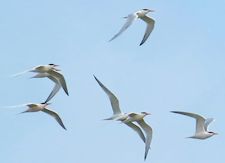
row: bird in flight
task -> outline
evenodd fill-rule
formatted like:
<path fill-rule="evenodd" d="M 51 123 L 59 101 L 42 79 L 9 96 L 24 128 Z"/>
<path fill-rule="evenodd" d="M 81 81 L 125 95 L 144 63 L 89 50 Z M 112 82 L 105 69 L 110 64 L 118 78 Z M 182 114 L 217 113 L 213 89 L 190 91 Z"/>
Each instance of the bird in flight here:
<path fill-rule="evenodd" d="M 125 24 L 122 27 L 119 32 L 112 37 L 109 41 L 112 41 L 113 40 L 125 31 L 133 22 L 139 18 L 144 21 L 147 25 L 144 36 L 140 44 L 140 46 L 147 40 L 152 31 L 154 27 L 155 21 L 151 18 L 146 15 L 147 14 L 150 12 L 154 12 L 154 10 L 146 9 L 142 9 L 140 10 L 128 15 L 129 16 L 123 17 L 127 19 Z"/>
<path fill-rule="evenodd" d="M 124 113 L 120 110 L 119 101 L 115 95 L 107 88 L 94 76 L 95 79 L 103 90 L 107 95 L 108 96 L 112 107 L 113 113 L 113 115 L 105 120 L 115 120 L 123 122 L 125 124 L 131 128 L 138 134 L 145 144 L 145 154 L 144 159 L 148 158 L 147 157 L 148 151 L 150 147 L 152 136 L 152 128 L 145 122 L 143 118 L 147 115 L 151 114 L 146 112 L 136 113 Z M 132 122 L 136 122 L 139 124 L 137 125 Z M 144 134 L 142 131 L 142 130 L 145 132 L 146 136 Z"/>
<path fill-rule="evenodd" d="M 69 95 L 65 79 L 63 75 L 59 72 L 60 70 L 56 68 L 60 65 L 51 64 L 47 64 L 49 65 L 41 65 L 31 68 L 33 69 L 26 70 L 20 73 L 13 75 L 14 76 L 18 76 L 23 74 L 27 72 L 31 72 L 38 73 L 34 76 L 30 78 L 42 78 L 46 77 L 53 81 L 55 84 L 55 85 L 49 96 L 47 98 L 45 102 L 46 103 L 52 99 L 60 89 L 62 87 L 67 95 Z"/>
<path fill-rule="evenodd" d="M 28 109 L 20 113 L 25 113 L 36 112 L 41 111 L 53 117 L 59 124 L 62 128 L 66 130 L 66 128 L 63 123 L 61 119 L 57 113 L 49 109 L 47 106 L 51 104 L 49 103 L 45 103 L 46 102 L 42 103 L 28 103 L 19 105 L 11 106 L 7 106 L 3 108 L 13 108 L 24 107 L 28 107 Z"/>
<path fill-rule="evenodd" d="M 208 131 L 207 129 L 209 124 L 215 120 L 212 118 L 207 118 L 207 119 L 197 114 L 193 113 L 178 111 L 172 111 L 170 112 L 180 114 L 191 117 L 196 119 L 196 128 L 195 135 L 187 138 L 201 139 L 205 139 L 210 137 L 214 135 L 216 135 L 219 133 L 215 133 L 211 131 Z"/>

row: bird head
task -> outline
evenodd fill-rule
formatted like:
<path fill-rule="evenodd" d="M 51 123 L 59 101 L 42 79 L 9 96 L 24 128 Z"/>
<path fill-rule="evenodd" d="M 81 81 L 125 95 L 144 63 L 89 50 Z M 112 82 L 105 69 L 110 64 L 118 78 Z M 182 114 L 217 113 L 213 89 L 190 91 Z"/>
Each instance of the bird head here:
<path fill-rule="evenodd" d="M 144 116 L 151 115 L 150 113 L 146 112 L 141 112 Z"/>
<path fill-rule="evenodd" d="M 154 10 L 146 9 L 142 9 L 142 11 L 146 14 L 150 12 L 154 12 Z"/>
<path fill-rule="evenodd" d="M 213 136 L 213 135 L 217 135 L 219 134 L 211 131 L 207 132 Z"/>
<path fill-rule="evenodd" d="M 52 64 L 53 63 L 49 64 L 48 64 L 52 69 L 56 71 L 60 71 L 60 69 L 56 68 L 60 65 Z"/>

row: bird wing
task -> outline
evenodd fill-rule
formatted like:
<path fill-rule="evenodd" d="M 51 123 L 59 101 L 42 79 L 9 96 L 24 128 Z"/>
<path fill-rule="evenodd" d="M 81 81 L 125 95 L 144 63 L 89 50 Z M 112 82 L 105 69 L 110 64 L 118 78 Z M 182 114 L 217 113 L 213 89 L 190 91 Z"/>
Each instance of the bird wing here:
<path fill-rule="evenodd" d="M 45 101 L 45 103 L 46 103 L 52 99 L 60 89 L 61 87 L 61 86 L 58 81 L 57 79 L 56 79 L 52 76 L 48 76 L 49 79 L 53 81 L 54 81 L 55 85 L 53 89 Z"/>
<path fill-rule="evenodd" d="M 67 95 L 69 95 L 66 83 L 64 76 L 60 73 L 55 71 L 56 70 L 51 70 L 50 69 L 49 74 L 56 78 L 64 90 Z"/>
<path fill-rule="evenodd" d="M 57 113 L 46 108 L 45 107 L 42 111 L 50 115 L 56 119 L 56 120 L 61 126 L 63 128 L 66 130 L 66 129 L 61 119 Z"/>
<path fill-rule="evenodd" d="M 127 122 L 129 123 L 123 123 L 125 124 L 131 128 L 138 133 L 138 134 L 143 141 L 144 143 L 145 141 L 145 137 L 141 129 L 136 125 L 131 122 Z"/>
<path fill-rule="evenodd" d="M 137 122 L 141 127 L 144 131 L 146 135 L 145 148 L 145 154 L 144 159 L 146 160 L 148 152 L 149 151 L 152 138 L 152 132 L 153 134 L 152 128 L 143 120 L 145 119 L 142 119 L 138 121 Z"/>
<path fill-rule="evenodd" d="M 136 13 L 134 13 L 129 15 L 125 18 L 127 19 L 126 22 L 117 34 L 116 34 L 108 41 L 112 41 L 113 40 L 126 30 L 138 17 Z"/>
<path fill-rule="evenodd" d="M 171 111 L 174 113 L 185 115 L 196 119 L 196 133 L 200 133 L 205 131 L 205 126 L 204 128 L 205 124 L 205 118 L 197 114 L 193 113 L 178 111 Z"/>
<path fill-rule="evenodd" d="M 119 101 L 115 95 L 108 89 L 94 76 L 95 79 L 104 91 L 108 96 L 110 100 L 113 111 L 114 116 L 116 114 L 121 114 L 120 106 L 119 105 Z"/>
<path fill-rule="evenodd" d="M 205 121 L 205 125 L 204 126 L 206 132 L 207 130 L 207 129 L 210 123 L 211 123 L 216 120 L 212 118 L 207 118 Z"/>
<path fill-rule="evenodd" d="M 145 16 L 139 18 L 141 19 L 147 23 L 147 24 L 146 30 L 144 36 L 140 44 L 140 46 L 147 40 L 152 31 L 154 27 L 155 21 L 151 18 L 145 15 Z"/>

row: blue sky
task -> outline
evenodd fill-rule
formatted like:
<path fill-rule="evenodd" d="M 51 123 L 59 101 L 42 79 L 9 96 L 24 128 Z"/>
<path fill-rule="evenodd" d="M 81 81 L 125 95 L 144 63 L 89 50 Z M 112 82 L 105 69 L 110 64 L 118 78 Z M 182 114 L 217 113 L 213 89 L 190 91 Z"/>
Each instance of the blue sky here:
<path fill-rule="evenodd" d="M 53 87 L 53 83 L 46 79 L 28 79 L 33 74 L 28 74 L 15 78 L 9 78 L 10 75 L 37 65 L 52 63 L 59 64 L 67 81 L 70 97 L 66 96 L 62 90 L 54 98 L 50 107 L 59 113 L 69 131 L 65 131 L 50 117 L 42 113 L 36 113 L 16 115 L 27 108 L 1 109 L 0 114 L 1 141 L 0 142 L 1 162 L 14 163 L 22 163 L 77 162 L 81 163 L 92 162 L 127 162 L 134 163 L 143 162 L 144 150 L 144 144 L 136 134 L 126 126 L 117 122 L 101 120 L 113 114 L 107 97 L 92 76 L 94 74 L 119 98 L 121 109 L 125 112 L 137 112 L 146 111 L 153 114 L 144 119 L 153 127 L 153 138 L 147 161 L 160 163 L 169 162 L 178 163 L 221 162 L 225 161 L 224 151 L 225 141 L 224 117 L 225 99 L 225 37 L 224 9 L 225 1 L 221 0 L 216 1 L 180 1 L 176 0 L 168 1 L 107 1 L 99 0 L 95 1 L 79 0 L 75 1 L 43 0 L 36 1 L 32 0 L 9 0 L 0 2 L 0 50 L 1 58 L 0 63 L 1 83 L 0 92 L 1 102 L 0 106 L 15 105 L 30 102 L 41 102 L 45 100 Z M 108 40 L 120 29 L 124 22 L 123 17 L 141 8 L 147 8 L 156 10 L 149 15 L 156 20 L 155 28 L 149 38 L 143 46 L 138 46 L 144 34 L 145 24 L 141 21 L 136 22 L 118 38 L 109 43 Z M 217 120 L 208 128 L 220 134 L 204 141 L 193 140 L 184 138 L 194 134 L 194 119 L 170 113 L 171 110 L 178 110 L 195 112 L 207 117 L 212 117 Z"/>

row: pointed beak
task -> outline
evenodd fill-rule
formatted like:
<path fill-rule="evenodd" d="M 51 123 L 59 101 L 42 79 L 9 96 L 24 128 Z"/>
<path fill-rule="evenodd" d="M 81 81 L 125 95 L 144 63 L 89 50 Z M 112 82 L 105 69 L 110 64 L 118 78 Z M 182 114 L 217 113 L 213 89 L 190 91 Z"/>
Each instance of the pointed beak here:
<path fill-rule="evenodd" d="M 149 10 L 149 12 L 155 12 L 155 10 Z"/>
<path fill-rule="evenodd" d="M 146 115 L 151 115 L 151 113 L 146 113 Z"/>
<path fill-rule="evenodd" d="M 220 135 L 218 133 L 214 133 L 214 135 Z"/>

